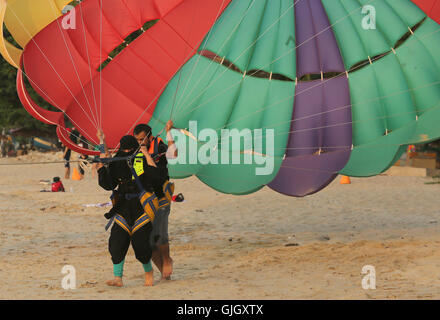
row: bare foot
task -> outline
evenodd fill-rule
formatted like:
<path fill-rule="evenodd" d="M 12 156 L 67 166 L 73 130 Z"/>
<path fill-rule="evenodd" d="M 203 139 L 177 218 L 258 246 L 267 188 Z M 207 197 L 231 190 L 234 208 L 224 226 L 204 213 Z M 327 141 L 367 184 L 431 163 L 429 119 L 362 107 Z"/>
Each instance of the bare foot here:
<path fill-rule="evenodd" d="M 149 271 L 151 272 L 146 272 L 145 275 L 145 286 L 153 286 L 154 281 L 153 270 Z"/>
<path fill-rule="evenodd" d="M 171 258 L 165 259 L 164 257 L 163 261 L 162 270 L 162 279 L 167 280 L 171 280 L 171 275 L 173 271 L 173 261 Z"/>
<path fill-rule="evenodd" d="M 114 279 L 106 281 L 106 283 L 108 286 L 112 286 L 121 287 L 123 286 L 122 278 L 120 277 L 115 277 Z"/>

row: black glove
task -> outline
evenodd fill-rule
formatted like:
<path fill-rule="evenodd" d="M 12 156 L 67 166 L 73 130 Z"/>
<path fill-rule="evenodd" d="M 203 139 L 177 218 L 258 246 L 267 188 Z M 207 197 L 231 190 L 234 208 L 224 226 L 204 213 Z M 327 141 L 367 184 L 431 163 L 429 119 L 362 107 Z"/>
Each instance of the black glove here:
<path fill-rule="evenodd" d="M 104 214 L 104 216 L 106 219 L 110 219 L 118 213 L 116 211 L 114 206 L 110 211 Z"/>

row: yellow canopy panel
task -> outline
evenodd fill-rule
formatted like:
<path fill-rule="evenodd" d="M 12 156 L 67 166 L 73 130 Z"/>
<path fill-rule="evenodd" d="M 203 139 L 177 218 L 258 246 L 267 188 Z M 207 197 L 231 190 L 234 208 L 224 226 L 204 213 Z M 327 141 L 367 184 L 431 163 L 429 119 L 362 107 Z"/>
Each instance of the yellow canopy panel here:
<path fill-rule="evenodd" d="M 72 0 L 0 0 L 0 31 L 3 32 L 3 23 L 5 24 L 9 32 L 17 43 L 23 48 L 36 34 L 57 18 L 62 15 L 62 9 Z M 18 68 L 22 50 L 14 46 L 8 42 L 2 37 L 0 37 L 0 53 L 8 62 Z"/>

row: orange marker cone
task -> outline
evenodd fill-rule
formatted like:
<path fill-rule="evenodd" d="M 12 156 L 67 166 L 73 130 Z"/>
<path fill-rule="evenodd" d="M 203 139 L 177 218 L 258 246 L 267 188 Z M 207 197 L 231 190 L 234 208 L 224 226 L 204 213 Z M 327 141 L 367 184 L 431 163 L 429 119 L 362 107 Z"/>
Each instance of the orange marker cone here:
<path fill-rule="evenodd" d="M 75 166 L 73 169 L 72 176 L 72 178 L 70 179 L 75 180 L 81 180 L 82 178 L 81 174 L 79 172 Z"/>
<path fill-rule="evenodd" d="M 350 177 L 343 175 L 342 176 L 340 182 L 340 184 L 351 184 L 351 182 Z"/>

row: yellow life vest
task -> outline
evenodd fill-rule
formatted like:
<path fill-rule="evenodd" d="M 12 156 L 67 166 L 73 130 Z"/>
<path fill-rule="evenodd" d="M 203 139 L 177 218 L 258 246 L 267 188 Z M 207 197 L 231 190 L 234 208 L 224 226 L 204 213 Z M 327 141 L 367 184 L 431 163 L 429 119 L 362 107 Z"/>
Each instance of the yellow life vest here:
<path fill-rule="evenodd" d="M 138 176 L 142 175 L 144 172 L 144 156 L 141 152 L 137 154 L 134 159 L 133 168 Z M 133 177 L 133 181 L 135 179 L 134 175 Z"/>

